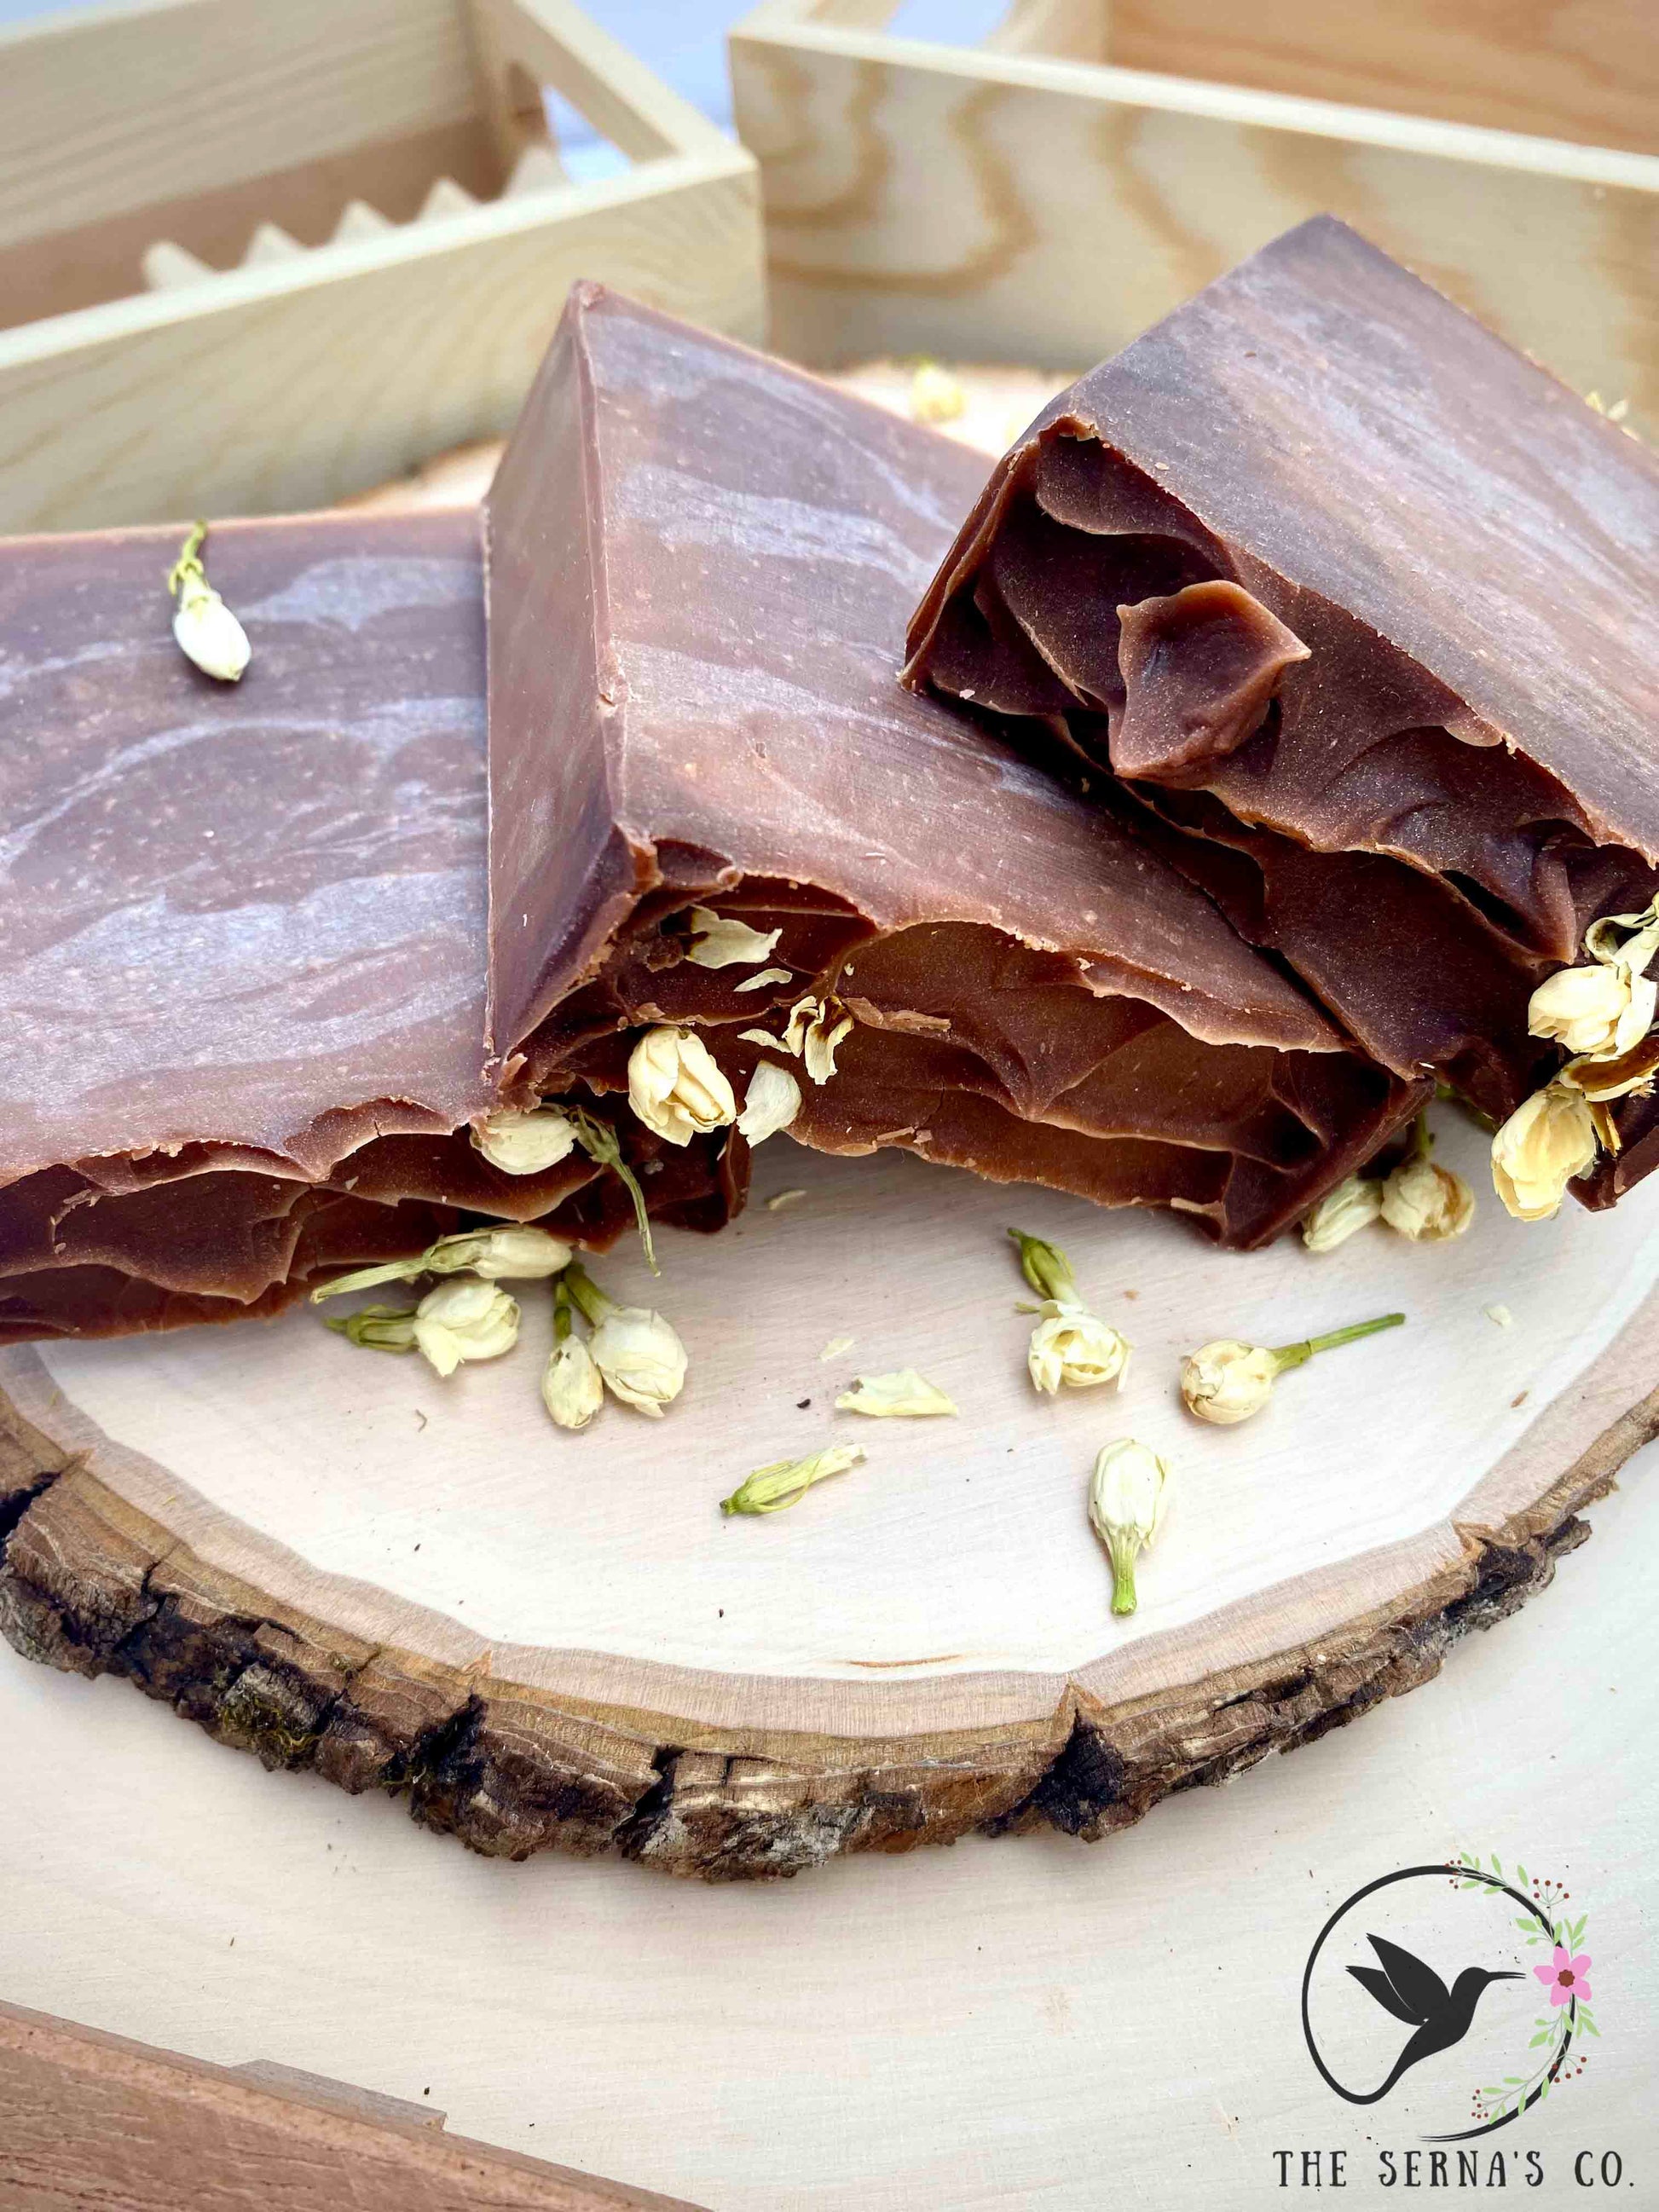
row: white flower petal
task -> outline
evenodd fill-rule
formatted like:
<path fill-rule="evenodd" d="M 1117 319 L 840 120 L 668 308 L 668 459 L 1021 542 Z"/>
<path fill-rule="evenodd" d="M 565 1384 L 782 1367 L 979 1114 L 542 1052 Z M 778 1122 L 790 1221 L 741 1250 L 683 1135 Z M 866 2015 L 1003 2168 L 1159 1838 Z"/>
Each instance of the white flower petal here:
<path fill-rule="evenodd" d="M 763 961 L 771 954 L 782 933 L 781 927 L 766 933 L 757 931 L 733 917 L 723 916 L 705 907 L 695 906 L 690 910 L 693 939 L 688 958 L 695 964 L 711 969 Z"/>
<path fill-rule="evenodd" d="M 837 1409 L 878 1418 L 917 1418 L 956 1414 L 959 1410 L 949 1396 L 911 1368 L 875 1376 L 860 1376 L 854 1388 L 840 1395 L 834 1402 Z"/>
<path fill-rule="evenodd" d="M 763 1060 L 757 1067 L 750 1083 L 742 1111 L 738 1115 L 736 1127 L 752 1148 L 792 1124 L 798 1115 L 802 1101 L 801 1089 L 791 1072 L 772 1061 Z"/>

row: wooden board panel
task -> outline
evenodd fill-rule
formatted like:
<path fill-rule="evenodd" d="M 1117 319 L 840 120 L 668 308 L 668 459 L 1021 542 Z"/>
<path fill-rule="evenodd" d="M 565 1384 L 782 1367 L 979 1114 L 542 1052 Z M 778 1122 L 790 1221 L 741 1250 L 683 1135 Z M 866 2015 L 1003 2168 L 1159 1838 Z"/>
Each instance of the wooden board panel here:
<path fill-rule="evenodd" d="M 1321 210 L 1338 213 L 1582 390 L 1629 398 L 1639 419 L 1659 424 L 1659 160 L 1298 99 L 1028 56 L 940 48 L 817 22 L 797 0 L 770 0 L 733 32 L 730 48 L 739 129 L 762 162 L 775 344 L 816 364 L 886 352 L 1077 364 L 1107 355 L 1281 230 Z"/>
<path fill-rule="evenodd" d="M 279 2203 L 285 2212 L 335 2212 L 348 2202 L 355 2212 L 696 2212 L 695 2206 L 441 2133 L 441 2116 L 279 2067 L 209 2065 L 0 2002 L 0 2204 L 23 2212 L 69 2212 L 96 2203 L 130 2212 L 223 2212 L 237 2204 Z"/>
<path fill-rule="evenodd" d="M 127 300 L 0 335 L 0 530 L 70 529 L 201 514 L 261 513 L 324 505 L 470 439 L 506 433 L 549 341 L 571 282 L 596 275 L 655 305 L 742 337 L 757 337 L 762 299 L 754 174 L 733 147 L 721 163 L 689 155 L 652 162 L 617 179 L 503 202 L 364 244 L 331 246 L 276 268 L 233 271 L 214 280 L 211 298 L 181 307 L 192 293 Z"/>
<path fill-rule="evenodd" d="M 312 1767 L 349 1789 L 405 1788 L 419 1818 L 495 1855 L 616 1849 L 670 1871 L 723 1877 L 791 1873 L 842 1850 L 901 1850 L 984 1826 L 1109 1832 L 1185 1782 L 1218 1778 L 1428 1678 L 1456 1635 L 1510 1610 L 1584 1532 L 1577 1514 L 1659 1425 L 1659 1301 L 1650 1203 L 1525 1229 L 1486 1199 L 1467 1239 L 1424 1250 L 1374 1230 L 1321 1261 L 1291 1242 L 1247 1258 L 1215 1254 L 1176 1222 L 991 1187 L 904 1158 L 823 1162 L 779 1140 L 763 1156 L 760 1195 L 802 1188 L 797 1205 L 756 1211 L 720 1239 L 669 1238 L 662 1285 L 620 1254 L 599 1269 L 619 1296 L 656 1297 L 682 1328 L 694 1362 L 688 1395 L 659 1425 L 611 1408 L 579 1438 L 551 1430 L 533 1387 L 550 1332 L 547 1297 L 531 1291 L 520 1352 L 441 1387 L 417 1365 L 354 1352 L 303 1312 L 270 1327 L 10 1351 L 0 1376 L 17 1417 L 0 1625 L 26 1654 L 83 1672 L 118 1671 L 270 1765 Z M 1032 1395 L 1005 1222 L 1061 1237 L 1098 1305 L 1138 1341 L 1126 1395 Z M 1199 1428 L 1173 1398 L 1176 1356 L 1216 1332 L 1276 1342 L 1395 1306 L 1410 1325 L 1289 1377 L 1266 1417 L 1231 1432 Z M 1180 1489 L 1132 1620 L 1116 1622 L 1082 1499 L 1094 1449 L 1127 1432 L 1169 1454 Z M 784 1517 L 723 1522 L 715 1502 L 755 1465 L 855 1434 L 870 1460 Z M 957 1398 L 958 1419 L 875 1425 L 829 1409 L 848 1376 L 910 1363 Z M 1444 1152 L 1478 1176 L 1484 1139 L 1449 1127 Z"/>
<path fill-rule="evenodd" d="M 1646 0 L 1256 0 L 1246 9 L 1220 0 L 1100 0 L 1100 15 L 1109 21 L 1109 50 L 1100 57 L 1130 69 L 1159 71 L 1627 150 L 1659 154 L 1659 12 Z"/>
<path fill-rule="evenodd" d="M 117 3 L 0 28 L 0 245 L 76 227 L 134 207 L 231 184 L 343 151 L 368 139 L 391 139 L 468 122 L 479 98 L 459 0 L 117 0 Z"/>

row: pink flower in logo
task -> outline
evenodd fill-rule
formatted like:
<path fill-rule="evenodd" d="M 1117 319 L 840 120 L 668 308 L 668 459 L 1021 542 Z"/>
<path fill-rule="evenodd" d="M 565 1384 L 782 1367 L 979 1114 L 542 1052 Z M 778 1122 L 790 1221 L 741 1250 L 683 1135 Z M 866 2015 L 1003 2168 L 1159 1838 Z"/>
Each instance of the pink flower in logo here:
<path fill-rule="evenodd" d="M 1539 1966 L 1533 1970 L 1536 1977 L 1549 1987 L 1551 2006 L 1560 2008 L 1576 1998 L 1588 2002 L 1592 1993 L 1585 1978 L 1592 1961 L 1588 1954 L 1570 1955 L 1565 1948 L 1557 1944 L 1550 1966 Z"/>

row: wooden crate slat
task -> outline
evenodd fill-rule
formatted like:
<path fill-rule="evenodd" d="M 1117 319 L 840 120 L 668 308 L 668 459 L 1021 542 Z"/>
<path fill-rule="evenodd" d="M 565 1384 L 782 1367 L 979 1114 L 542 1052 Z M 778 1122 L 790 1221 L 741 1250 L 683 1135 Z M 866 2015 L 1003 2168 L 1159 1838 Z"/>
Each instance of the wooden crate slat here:
<path fill-rule="evenodd" d="M 739 130 L 763 166 L 775 343 L 821 365 L 908 351 L 1076 368 L 1111 351 L 1284 228 L 1321 210 L 1340 214 L 1577 386 L 1629 398 L 1639 419 L 1659 421 L 1659 159 L 1292 97 L 1059 60 L 941 47 L 811 20 L 811 0 L 771 0 L 738 26 L 730 45 Z"/>

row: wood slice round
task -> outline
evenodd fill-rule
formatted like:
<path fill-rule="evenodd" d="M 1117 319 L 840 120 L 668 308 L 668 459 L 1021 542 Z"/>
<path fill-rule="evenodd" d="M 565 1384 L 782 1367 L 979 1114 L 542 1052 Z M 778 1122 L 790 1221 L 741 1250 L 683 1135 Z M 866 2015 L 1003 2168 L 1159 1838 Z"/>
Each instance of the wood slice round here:
<path fill-rule="evenodd" d="M 1508 1613 L 1587 1531 L 1575 1516 L 1659 1425 L 1659 1299 L 1650 1188 L 1612 1214 L 1521 1227 L 1486 1194 L 1483 1138 L 1447 1115 L 1439 1151 L 1482 1192 L 1474 1230 L 1455 1244 L 1417 1248 L 1376 1227 L 1321 1260 L 1291 1240 L 1248 1258 L 1211 1251 L 1177 1220 L 990 1185 L 898 1155 L 830 1161 L 776 1139 L 758 1154 L 753 1210 L 720 1237 L 664 1235 L 659 1285 L 630 1249 L 595 1265 L 609 1291 L 667 1311 L 692 1357 L 684 1395 L 659 1423 L 612 1404 L 580 1436 L 553 1429 L 536 1387 L 551 1334 L 547 1285 L 521 1285 L 526 1326 L 515 1353 L 441 1381 L 422 1362 L 355 1350 L 306 1310 L 277 1322 L 116 1341 L 15 1346 L 0 1355 L 0 1626 L 26 1655 L 87 1673 L 117 1672 L 271 1766 L 312 1767 L 349 1790 L 402 1789 L 417 1819 L 503 1856 L 556 1845 L 714 1877 L 788 1874 L 833 1855 L 1048 1825 L 1092 1838 L 1134 1820 L 1173 1788 L 1219 1778 L 1428 1679 L 1458 1633 Z M 1127 1387 L 1039 1398 L 1029 1383 L 1009 1221 L 1063 1243 L 1092 1304 L 1137 1346 Z M 1174 1388 L 1178 1354 L 1218 1333 L 1278 1344 L 1396 1307 L 1408 1324 L 1289 1373 L 1259 1419 L 1224 1431 L 1187 1417 Z M 1085 1520 L 1085 1484 L 1099 1444 L 1133 1433 L 1167 1455 L 1176 1486 L 1131 1620 L 1112 1618 L 1108 1564 Z M 838 1440 L 864 1443 L 868 1460 L 773 1517 L 722 1520 L 717 1501 L 753 1468 Z M 877 1422 L 833 1409 L 852 1376 L 914 1364 L 957 1401 L 957 1418 Z"/>

